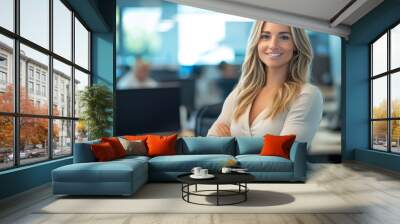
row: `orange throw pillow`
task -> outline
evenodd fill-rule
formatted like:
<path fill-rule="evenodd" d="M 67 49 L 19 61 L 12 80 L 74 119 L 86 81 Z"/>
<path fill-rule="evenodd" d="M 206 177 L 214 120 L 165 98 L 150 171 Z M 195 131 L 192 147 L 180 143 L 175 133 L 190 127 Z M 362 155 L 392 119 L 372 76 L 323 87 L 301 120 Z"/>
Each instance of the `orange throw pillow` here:
<path fill-rule="evenodd" d="M 117 157 L 118 158 L 125 157 L 126 155 L 126 150 L 125 150 L 120 142 L 117 137 L 103 137 L 101 140 L 101 142 L 106 142 L 110 143 L 110 144 L 114 150 Z"/>
<path fill-rule="evenodd" d="M 96 160 L 101 162 L 103 161 L 107 161 L 112 160 L 117 158 L 115 152 L 110 143 L 106 142 L 104 142 L 97 144 L 93 144 L 91 145 L 91 149 L 96 159 Z"/>
<path fill-rule="evenodd" d="M 275 136 L 268 134 L 264 136 L 264 144 L 262 149 L 260 153 L 260 155 L 265 156 L 278 156 L 283 157 L 287 159 L 290 159 L 290 150 L 293 143 L 295 141 L 296 135 Z"/>
<path fill-rule="evenodd" d="M 168 136 L 150 135 L 147 137 L 148 155 L 152 157 L 156 156 L 167 155 L 175 155 L 176 153 L 176 146 L 177 134 L 176 134 Z"/>

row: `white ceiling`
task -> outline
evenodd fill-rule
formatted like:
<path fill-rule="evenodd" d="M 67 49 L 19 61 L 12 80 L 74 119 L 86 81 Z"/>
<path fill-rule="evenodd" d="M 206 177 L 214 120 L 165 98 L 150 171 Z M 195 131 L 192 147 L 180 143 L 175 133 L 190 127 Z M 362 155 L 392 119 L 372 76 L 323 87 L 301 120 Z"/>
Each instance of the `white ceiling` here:
<path fill-rule="evenodd" d="M 347 4 L 350 0 L 292 0 L 253 0 L 249 1 L 237 0 L 225 0 L 228 2 L 244 3 L 253 6 L 265 8 L 273 9 L 303 16 L 306 16 L 319 19 L 329 20 Z"/>
<path fill-rule="evenodd" d="M 351 31 L 350 26 L 378 5 L 384 0 L 167 0 L 177 3 L 196 7 L 215 11 L 254 19 L 271 21 L 278 23 L 282 23 L 312 30 L 341 36 L 347 38 Z"/>

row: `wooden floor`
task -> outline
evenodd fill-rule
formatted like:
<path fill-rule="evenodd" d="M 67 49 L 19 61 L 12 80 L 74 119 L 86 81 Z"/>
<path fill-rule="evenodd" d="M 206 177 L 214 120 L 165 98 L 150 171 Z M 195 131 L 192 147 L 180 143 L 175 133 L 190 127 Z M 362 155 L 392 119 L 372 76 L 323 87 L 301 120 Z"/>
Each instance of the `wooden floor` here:
<path fill-rule="evenodd" d="M 321 185 L 347 201 L 364 202 L 367 206 L 363 208 L 361 213 L 353 214 L 235 214 L 122 214 L 37 214 L 33 213 L 37 208 L 53 200 L 49 184 L 0 202 L 0 223 L 26 223 L 30 224 L 71 223 L 85 223 L 126 224 L 130 223 L 145 224 L 167 223 L 174 224 L 184 223 L 213 224 L 226 223 L 233 224 L 244 223 L 248 224 L 259 223 L 302 223 L 306 224 L 321 223 L 363 223 L 396 224 L 400 223 L 400 174 L 394 173 L 357 163 L 346 163 L 342 164 L 309 164 L 309 182 Z"/>

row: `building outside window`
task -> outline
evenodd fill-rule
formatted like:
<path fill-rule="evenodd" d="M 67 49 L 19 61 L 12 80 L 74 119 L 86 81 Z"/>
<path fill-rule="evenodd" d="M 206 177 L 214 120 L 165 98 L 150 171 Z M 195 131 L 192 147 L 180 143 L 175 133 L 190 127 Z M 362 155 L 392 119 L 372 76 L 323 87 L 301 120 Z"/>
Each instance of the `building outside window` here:
<path fill-rule="evenodd" d="M 7 75 L 4 71 L 0 71 L 0 84 L 5 85 L 6 85 L 7 81 Z"/>
<path fill-rule="evenodd" d="M 46 76 L 48 76 L 44 73 L 43 72 L 41 78 L 42 76 L 42 83 L 45 83 L 46 81 Z"/>
<path fill-rule="evenodd" d="M 5 88 L 7 84 L 7 73 L 4 71 L 0 70 L 0 86 L 1 88 Z"/>
<path fill-rule="evenodd" d="M 42 84 L 42 96 L 46 97 L 46 86 L 43 86 Z"/>
<path fill-rule="evenodd" d="M 32 81 L 29 81 L 28 84 L 28 88 L 29 94 L 34 94 L 34 85 Z"/>
<path fill-rule="evenodd" d="M 36 84 L 36 95 L 38 95 L 39 96 L 41 92 L 40 91 L 40 84 Z"/>
<path fill-rule="evenodd" d="M 6 55 L 0 54 L 0 67 L 6 68 L 7 66 L 7 59 Z"/>
<path fill-rule="evenodd" d="M 5 91 L 5 89 L 7 85 L 7 56 L 3 54 L 0 54 L 0 91 Z"/>
<path fill-rule="evenodd" d="M 40 70 L 37 69 L 36 72 L 36 80 L 39 81 L 40 81 Z"/>
<path fill-rule="evenodd" d="M 34 78 L 34 70 L 32 66 L 29 66 L 29 72 L 28 70 L 29 78 L 29 79 L 33 80 Z"/>
<path fill-rule="evenodd" d="M 57 103 L 58 99 L 58 89 L 55 89 L 54 92 L 54 103 Z"/>

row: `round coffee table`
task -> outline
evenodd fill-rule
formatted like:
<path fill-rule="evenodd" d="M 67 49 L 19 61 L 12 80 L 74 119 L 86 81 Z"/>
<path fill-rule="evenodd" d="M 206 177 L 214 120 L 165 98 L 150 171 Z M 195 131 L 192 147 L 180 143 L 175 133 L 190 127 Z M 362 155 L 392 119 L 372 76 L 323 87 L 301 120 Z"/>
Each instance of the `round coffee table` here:
<path fill-rule="evenodd" d="M 187 202 L 190 203 L 202 205 L 217 205 L 217 206 L 238 204 L 247 200 L 247 193 L 249 190 L 246 184 L 255 180 L 255 178 L 253 175 L 246 173 L 231 173 L 225 174 L 219 173 L 213 174 L 215 177 L 211 179 L 194 179 L 190 177 L 191 173 L 186 174 L 178 175 L 177 180 L 183 184 L 181 189 L 182 193 L 182 199 Z M 197 203 L 189 200 L 191 195 L 197 196 L 212 197 L 216 197 L 216 204 L 207 204 Z M 229 197 L 232 196 L 241 196 L 239 200 L 229 203 L 220 203 L 221 197 Z M 198 190 L 196 186 L 200 184 L 203 185 L 216 185 L 216 190 Z M 238 186 L 238 190 L 228 190 L 220 189 L 220 185 L 234 185 Z M 195 191 L 190 191 L 190 186 L 195 185 Z M 217 194 L 206 194 L 204 193 L 214 192 Z"/>

